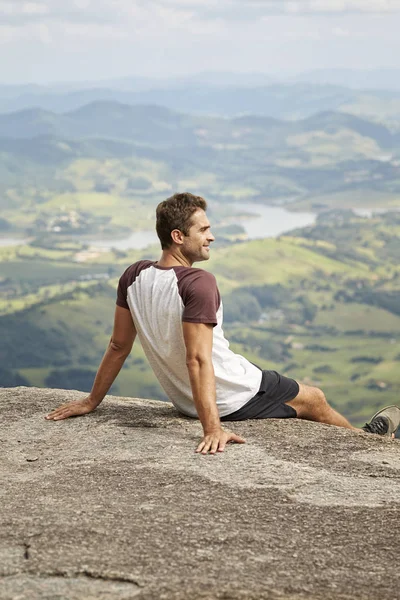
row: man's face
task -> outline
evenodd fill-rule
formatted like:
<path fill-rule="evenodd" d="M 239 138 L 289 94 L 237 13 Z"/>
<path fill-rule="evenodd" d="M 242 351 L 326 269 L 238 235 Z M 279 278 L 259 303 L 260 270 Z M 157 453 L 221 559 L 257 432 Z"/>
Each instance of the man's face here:
<path fill-rule="evenodd" d="M 210 224 L 204 210 L 198 209 L 192 216 L 191 220 L 192 224 L 188 232 L 188 236 L 184 236 L 184 242 L 182 248 L 182 252 L 188 259 L 191 263 L 200 261 L 209 260 L 210 244 L 215 239 L 210 230 Z"/>

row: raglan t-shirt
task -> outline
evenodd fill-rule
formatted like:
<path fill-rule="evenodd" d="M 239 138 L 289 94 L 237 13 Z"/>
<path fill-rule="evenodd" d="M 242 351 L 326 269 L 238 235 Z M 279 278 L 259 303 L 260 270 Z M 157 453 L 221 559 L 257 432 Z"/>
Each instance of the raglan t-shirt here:
<path fill-rule="evenodd" d="M 188 370 L 186 364 L 186 349 L 183 334 L 182 322 L 213 324 L 213 336 L 212 359 L 216 382 L 216 400 L 220 416 L 226 416 L 236 411 L 247 403 L 259 390 L 262 374 L 261 370 L 243 357 L 231 351 L 222 331 L 223 308 L 215 277 L 210 273 L 199 268 L 180 266 L 168 268 L 158 266 L 156 262 L 143 260 L 128 267 L 119 280 L 117 296 L 117 305 L 130 310 L 136 330 L 144 351 L 157 378 L 168 397 L 178 410 L 191 417 L 198 417 L 192 395 Z"/>

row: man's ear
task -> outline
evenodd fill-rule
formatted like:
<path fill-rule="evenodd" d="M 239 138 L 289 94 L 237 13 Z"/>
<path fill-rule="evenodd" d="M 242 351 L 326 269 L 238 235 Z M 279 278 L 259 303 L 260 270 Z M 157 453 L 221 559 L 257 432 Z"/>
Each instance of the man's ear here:
<path fill-rule="evenodd" d="M 176 229 L 175 228 L 172 232 L 171 230 L 171 237 L 173 242 L 178 245 L 182 245 L 184 236 L 182 232 L 180 230 Z"/>

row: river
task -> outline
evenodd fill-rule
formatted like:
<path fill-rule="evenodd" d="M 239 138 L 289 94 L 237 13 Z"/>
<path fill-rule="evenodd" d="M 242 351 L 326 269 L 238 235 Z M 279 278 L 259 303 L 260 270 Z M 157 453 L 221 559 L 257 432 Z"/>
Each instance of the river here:
<path fill-rule="evenodd" d="M 223 208 L 237 212 L 249 213 L 253 213 L 254 216 L 242 218 L 237 220 L 238 224 L 242 225 L 249 240 L 256 239 L 275 237 L 296 228 L 302 227 L 313 224 L 317 215 L 310 213 L 304 213 L 290 212 L 286 209 L 282 207 L 267 206 L 259 204 L 236 203 L 229 205 L 221 205 L 217 208 Z M 142 231 L 134 232 L 128 237 L 121 239 L 99 239 L 94 242 L 93 240 L 87 241 L 91 246 L 105 249 L 114 248 L 122 251 L 130 249 L 142 249 L 152 244 L 159 243 L 155 230 L 146 230 Z M 0 240 L 0 246 L 7 246 L 20 245 L 29 243 L 30 239 L 4 238 Z M 86 241 L 83 237 L 82 241 Z"/>
<path fill-rule="evenodd" d="M 302 213 L 290 212 L 286 209 L 281 207 L 266 206 L 259 204 L 235 203 L 226 208 L 237 212 L 254 213 L 254 216 L 238 220 L 237 223 L 243 226 L 247 235 L 248 239 L 258 239 L 262 238 L 275 237 L 296 228 L 302 227 L 313 224 L 317 215 L 310 213 Z M 158 243 L 158 239 L 154 229 L 132 233 L 129 237 L 119 240 L 96 240 L 95 246 L 101 248 L 114 248 L 118 250 L 138 249 L 142 249 L 152 244 Z"/>
<path fill-rule="evenodd" d="M 13 246 L 23 245 L 29 243 L 30 239 L 20 238 L 9 238 L 5 237 L 7 238 L 0 238 L 0 247 Z"/>

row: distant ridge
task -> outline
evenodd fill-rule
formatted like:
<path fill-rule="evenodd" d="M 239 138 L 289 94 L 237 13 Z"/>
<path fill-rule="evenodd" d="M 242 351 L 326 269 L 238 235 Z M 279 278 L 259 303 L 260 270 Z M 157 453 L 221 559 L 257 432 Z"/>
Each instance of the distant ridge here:
<path fill-rule="evenodd" d="M 391 91 L 378 89 L 353 89 L 349 86 L 327 84 L 304 80 L 279 82 L 266 80 L 265 76 L 246 78 L 230 78 L 226 74 L 219 79 L 215 76 L 206 76 L 202 79 L 197 77 L 168 80 L 150 80 L 146 83 L 136 78 L 132 79 L 100 82 L 96 84 L 79 84 L 43 86 L 0 86 L 0 112 L 6 113 L 35 106 L 54 112 L 61 113 L 72 111 L 92 102 L 107 101 L 133 105 L 161 105 L 177 111 L 193 114 L 203 114 L 234 117 L 245 114 L 258 114 L 280 119 L 296 119 L 308 117 L 315 113 L 328 110 L 346 110 L 350 106 L 352 112 L 377 116 L 377 112 L 385 115 L 387 111 L 397 118 L 400 112 L 396 107 L 400 100 L 400 88 Z M 395 106 L 386 106 L 389 98 Z"/>
<path fill-rule="evenodd" d="M 365 69 L 318 69 L 305 72 L 291 77 L 292 82 L 311 82 L 323 85 L 337 85 L 359 90 L 396 90 L 400 91 L 400 69 L 396 68 L 384 68 Z"/>
<path fill-rule="evenodd" d="M 96 100 L 64 114 L 67 116 L 78 117 L 84 117 L 91 116 L 95 113 L 100 114 L 106 114 L 112 111 L 118 110 L 120 114 L 130 115 L 131 114 L 140 117 L 148 117 L 170 119 L 174 114 L 178 115 L 179 113 L 165 107 L 154 104 L 152 105 L 130 105 L 110 100 Z"/>
<path fill-rule="evenodd" d="M 53 135 L 45 134 L 31 138 L 4 138 L 0 136 L 0 152 L 17 157 L 24 157 L 35 163 L 42 163 L 48 166 L 60 163 L 81 157 L 92 157 L 100 159 L 107 158 L 124 158 L 136 156 L 160 161 L 166 159 L 164 154 L 150 147 L 138 146 L 127 140 L 116 140 L 98 137 L 90 139 L 86 138 L 80 139 L 61 139 Z"/>
<path fill-rule="evenodd" d="M 396 138 L 384 125 L 377 124 L 350 114 L 326 111 L 300 121 L 286 121 L 260 116 L 246 116 L 228 119 L 187 115 L 156 105 L 140 105 L 134 106 L 108 101 L 97 101 L 60 115 L 37 107 L 0 116 L 0 138 L 26 139 L 47 135 L 69 139 L 80 139 L 89 137 L 99 137 L 131 141 L 137 144 L 150 144 L 156 146 L 178 146 L 211 145 L 215 143 L 231 143 L 235 140 L 246 142 L 247 137 L 261 145 L 268 145 L 268 133 L 280 134 L 282 144 L 288 135 L 321 130 L 329 134 L 344 129 L 350 130 L 374 140 L 385 148 L 390 148 Z M 239 138 L 232 138 L 232 132 L 238 127 L 247 129 L 238 131 Z"/>
<path fill-rule="evenodd" d="M 393 137 L 389 130 L 384 126 L 350 114 L 340 112 L 326 111 L 317 114 L 299 123 L 300 129 L 307 129 L 308 125 L 310 130 L 318 128 L 331 132 L 343 128 L 350 129 L 364 136 L 374 139 L 385 146 L 390 146 Z"/>
<path fill-rule="evenodd" d="M 63 138 L 70 138 L 100 137 L 129 140 L 141 143 L 164 143 L 171 142 L 171 127 L 175 132 L 174 144 L 194 144 L 196 139 L 193 133 L 193 125 L 185 126 L 185 116 L 159 106 L 132 106 L 116 102 L 104 101 L 94 102 L 62 115 L 52 112 L 37 108 L 20 111 L 6 115 L 0 115 L 0 137 L 17 138 L 32 138 L 45 135 L 51 135 Z"/>

